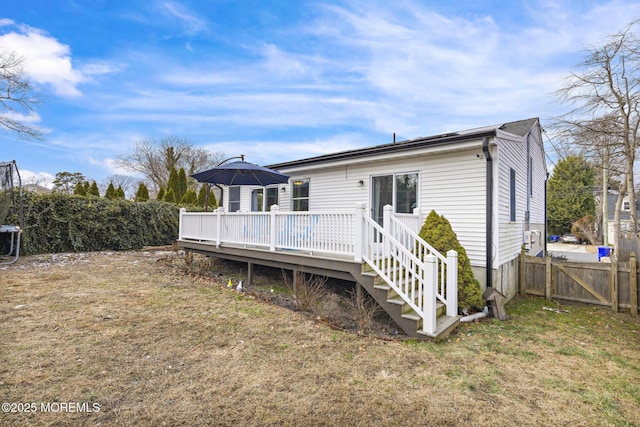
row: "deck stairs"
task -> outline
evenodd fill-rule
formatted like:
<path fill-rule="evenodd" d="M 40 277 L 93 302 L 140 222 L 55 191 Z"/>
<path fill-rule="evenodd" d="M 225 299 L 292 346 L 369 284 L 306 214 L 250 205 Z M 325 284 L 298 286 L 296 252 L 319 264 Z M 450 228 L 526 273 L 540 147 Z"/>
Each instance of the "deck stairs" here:
<path fill-rule="evenodd" d="M 406 334 L 411 337 L 421 339 L 431 339 L 437 341 L 445 339 L 456 329 L 459 324 L 461 316 L 451 317 L 446 315 L 444 304 L 438 301 L 436 307 L 437 318 L 436 321 L 436 331 L 432 334 L 428 334 L 422 331 L 423 324 L 423 320 L 405 300 L 379 275 L 366 263 L 363 263 L 361 277 L 369 279 L 359 281 L 365 289 L 403 331 Z M 415 298 L 417 303 L 417 292 Z"/>

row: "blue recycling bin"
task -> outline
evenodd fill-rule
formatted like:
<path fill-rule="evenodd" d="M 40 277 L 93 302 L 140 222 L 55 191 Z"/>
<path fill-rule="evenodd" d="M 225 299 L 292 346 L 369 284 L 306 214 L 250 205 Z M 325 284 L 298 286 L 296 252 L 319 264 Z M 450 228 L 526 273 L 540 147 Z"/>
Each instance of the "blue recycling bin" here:
<path fill-rule="evenodd" d="M 598 246 L 598 261 L 601 261 L 601 258 L 605 257 L 609 257 L 611 254 L 611 250 L 612 248 L 608 246 Z"/>

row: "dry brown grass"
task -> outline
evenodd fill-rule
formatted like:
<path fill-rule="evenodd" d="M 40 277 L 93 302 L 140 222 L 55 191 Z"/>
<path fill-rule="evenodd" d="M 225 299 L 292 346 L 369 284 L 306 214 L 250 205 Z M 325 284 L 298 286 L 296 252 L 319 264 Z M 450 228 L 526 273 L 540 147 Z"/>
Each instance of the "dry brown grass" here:
<path fill-rule="evenodd" d="M 569 313 L 556 313 L 542 308 L 551 304 L 540 299 L 521 299 L 507 305 L 508 322 L 488 321 L 462 326 L 446 343 L 380 339 L 332 329 L 304 313 L 292 311 L 226 288 L 226 274 L 203 277 L 184 274 L 193 268 L 169 251 L 144 251 L 132 253 L 103 253 L 26 257 L 13 266 L 0 270 L 0 336 L 0 401 L 38 404 L 37 413 L 0 413 L 0 425 L 262 425 L 350 425 L 490 425 L 494 426 L 583 425 L 640 425 L 640 317 L 587 307 L 564 307 Z M 45 402 L 97 402 L 101 410 L 91 413 L 42 413 L 39 404 Z"/>

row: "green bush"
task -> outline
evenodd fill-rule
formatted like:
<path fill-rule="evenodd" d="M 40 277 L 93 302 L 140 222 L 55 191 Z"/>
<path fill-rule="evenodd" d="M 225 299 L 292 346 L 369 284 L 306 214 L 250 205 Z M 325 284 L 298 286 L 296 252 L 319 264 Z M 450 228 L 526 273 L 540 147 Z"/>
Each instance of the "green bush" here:
<path fill-rule="evenodd" d="M 455 250 L 458 254 L 458 306 L 460 310 L 472 308 L 479 310 L 483 308 L 485 304 L 482 296 L 481 288 L 471 269 L 471 265 L 465 249 L 459 242 L 456 234 L 453 230 L 448 220 L 444 216 L 438 215 L 433 209 L 426 219 L 419 233 L 420 237 L 432 246 L 439 252 L 444 255 L 450 250 Z"/>
<path fill-rule="evenodd" d="M 138 203 L 120 199 L 114 200 L 57 193 L 45 194 L 26 193 L 24 200 L 23 243 L 22 252 L 26 254 L 112 250 L 137 250 L 143 247 L 169 244 L 177 238 L 179 209 L 175 206 L 161 201 L 150 201 Z"/>

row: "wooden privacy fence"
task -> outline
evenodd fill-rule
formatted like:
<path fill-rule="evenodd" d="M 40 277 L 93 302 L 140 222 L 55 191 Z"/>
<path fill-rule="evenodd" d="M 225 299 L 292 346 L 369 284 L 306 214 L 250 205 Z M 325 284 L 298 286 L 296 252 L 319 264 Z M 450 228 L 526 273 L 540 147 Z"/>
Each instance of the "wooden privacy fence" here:
<path fill-rule="evenodd" d="M 609 307 L 616 312 L 621 309 L 628 309 L 633 314 L 638 314 L 638 272 L 635 254 L 631 254 L 630 262 L 592 263 L 580 263 L 554 260 L 550 257 L 544 258 L 528 256 L 521 252 L 519 264 L 519 292 L 523 294 L 543 296 L 549 299 L 563 300 L 605 306 Z"/>

